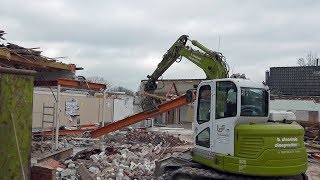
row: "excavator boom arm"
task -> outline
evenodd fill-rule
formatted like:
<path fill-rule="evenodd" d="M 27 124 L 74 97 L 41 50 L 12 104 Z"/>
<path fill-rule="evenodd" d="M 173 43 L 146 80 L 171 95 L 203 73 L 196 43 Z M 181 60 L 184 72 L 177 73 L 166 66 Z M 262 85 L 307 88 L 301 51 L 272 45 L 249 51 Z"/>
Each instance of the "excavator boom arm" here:
<path fill-rule="evenodd" d="M 152 74 L 147 76 L 148 80 L 148 81 L 145 86 L 144 90 L 147 91 L 152 91 L 156 89 L 157 87 L 156 82 L 169 67 L 181 56 L 179 53 L 180 49 L 186 45 L 188 38 L 188 36 L 187 35 L 183 35 L 179 37 L 179 38 L 171 47 L 163 56 L 162 60 L 158 65 L 156 69 Z"/>
<path fill-rule="evenodd" d="M 228 66 L 223 55 L 220 53 L 212 51 L 204 46 L 198 42 L 194 40 L 191 41 L 192 44 L 197 47 L 202 51 L 192 49 L 192 48 L 186 45 L 188 39 L 188 35 L 182 35 L 171 47 L 164 55 L 161 62 L 160 62 L 155 70 L 152 75 L 148 75 L 148 81 L 145 85 L 144 90 L 148 92 L 153 91 L 157 88 L 156 82 L 169 67 L 176 61 L 183 56 L 195 64 L 205 72 L 207 80 L 208 79 L 224 78 L 228 77 Z"/>

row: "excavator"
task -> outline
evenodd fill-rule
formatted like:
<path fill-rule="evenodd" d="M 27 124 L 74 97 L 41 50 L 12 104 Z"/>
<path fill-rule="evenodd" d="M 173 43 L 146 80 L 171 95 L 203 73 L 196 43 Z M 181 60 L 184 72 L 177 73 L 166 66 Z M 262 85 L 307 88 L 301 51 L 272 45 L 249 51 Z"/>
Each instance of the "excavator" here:
<path fill-rule="evenodd" d="M 257 83 L 243 77 L 235 76 L 229 77 L 229 69 L 225 59 L 221 53 L 210 50 L 195 40 L 190 40 L 187 35 L 182 35 L 168 50 L 152 75 L 148 75 L 148 80 L 144 87 L 145 92 L 152 93 L 157 89 L 157 81 L 168 68 L 175 62 L 180 60 L 184 57 L 192 62 L 203 70 L 206 75 L 207 80 L 202 81 L 198 86 L 195 94 L 194 131 L 194 147 L 190 150 L 174 156 L 160 160 L 156 164 L 155 175 L 161 179 L 282 179 L 307 179 L 305 173 L 307 169 L 307 155 L 303 140 L 304 134 L 304 129 L 299 125 L 289 124 L 273 121 L 269 119 L 270 107 L 269 109 L 270 95 L 269 88 L 263 83 Z M 188 41 L 198 49 L 187 46 Z M 188 91 L 186 98 L 192 96 L 192 92 Z M 149 98 L 149 101 L 155 98 Z"/>
<path fill-rule="evenodd" d="M 157 80 L 174 62 L 184 57 L 194 63 L 204 71 L 208 78 L 198 85 L 196 90 L 188 90 L 185 95 L 165 103 L 154 106 L 155 109 L 138 113 L 90 132 L 88 136 L 95 138 L 171 110 L 194 102 L 194 143 L 192 149 L 173 156 L 156 161 L 155 176 L 159 179 L 250 179 L 306 179 L 307 159 L 306 147 L 304 145 L 304 130 L 299 124 L 287 124 L 277 121 L 270 116 L 270 89 L 263 83 L 254 82 L 241 75 L 229 75 L 229 69 L 224 57 L 221 53 L 212 51 L 195 40 L 189 40 L 187 35 L 182 35 L 171 47 L 163 57 L 153 74 L 149 76 L 144 88 L 146 92 L 153 93 L 157 88 Z M 199 50 L 187 46 L 188 40 Z"/>

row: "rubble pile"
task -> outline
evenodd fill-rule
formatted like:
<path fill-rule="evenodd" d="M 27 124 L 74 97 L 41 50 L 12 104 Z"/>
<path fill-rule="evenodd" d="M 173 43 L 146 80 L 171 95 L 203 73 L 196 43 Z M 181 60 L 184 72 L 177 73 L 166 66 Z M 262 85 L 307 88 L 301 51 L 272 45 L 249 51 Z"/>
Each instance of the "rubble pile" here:
<path fill-rule="evenodd" d="M 37 141 L 32 141 L 31 144 L 31 153 L 43 151 L 50 151 L 51 149 L 51 143 L 49 142 L 43 142 L 41 146 L 41 142 Z"/>
<path fill-rule="evenodd" d="M 73 139 L 69 137 L 63 137 L 59 142 L 59 148 L 77 147 L 85 147 L 92 146 L 94 145 L 94 141 L 90 140 L 86 140 L 78 141 Z"/>
<path fill-rule="evenodd" d="M 152 145 L 156 145 L 160 144 L 165 145 L 170 144 L 170 146 L 177 146 L 186 144 L 189 143 L 180 139 L 180 138 L 165 132 L 149 132 L 142 129 L 131 129 L 133 130 L 125 131 L 121 132 L 116 135 L 110 137 L 106 136 L 106 142 L 111 142 L 116 140 L 116 142 L 127 143 L 137 143 L 141 142 L 147 144 L 151 143 Z"/>
<path fill-rule="evenodd" d="M 307 127 L 305 127 L 305 139 L 310 140 L 317 140 L 319 141 L 320 130 L 318 129 L 320 129 L 319 124 L 314 124 L 314 125 Z"/>
<path fill-rule="evenodd" d="M 177 146 L 188 144 L 187 142 L 181 140 L 177 137 L 164 133 L 159 133 L 149 132 L 142 130 L 130 130 L 128 131 L 122 131 L 110 134 L 106 136 L 103 142 L 98 142 L 99 146 L 81 151 L 77 153 L 70 159 L 64 162 L 66 168 L 57 168 L 57 176 L 63 179 L 88 179 L 88 177 L 95 179 L 151 179 L 154 173 L 155 166 L 155 162 L 160 159 L 170 156 L 174 153 L 171 148 Z"/>
<path fill-rule="evenodd" d="M 291 123 L 293 124 L 297 124 L 301 125 L 304 129 L 305 131 L 305 135 L 304 137 L 305 141 L 315 141 L 319 142 L 320 140 L 320 123 L 318 122 L 301 121 L 295 121 Z"/>

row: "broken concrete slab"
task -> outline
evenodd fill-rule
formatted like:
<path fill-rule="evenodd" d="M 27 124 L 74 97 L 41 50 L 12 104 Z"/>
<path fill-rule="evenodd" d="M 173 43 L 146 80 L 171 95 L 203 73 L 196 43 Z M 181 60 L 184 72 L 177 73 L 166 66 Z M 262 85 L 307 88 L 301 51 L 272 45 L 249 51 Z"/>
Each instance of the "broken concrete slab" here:
<path fill-rule="evenodd" d="M 56 151 L 52 153 L 46 154 L 45 156 L 39 157 L 36 158 L 38 163 L 44 161 L 48 159 L 54 159 L 58 161 L 64 160 L 69 158 L 71 157 L 73 152 L 73 148 L 71 146 L 70 148 L 66 148 L 58 151 Z"/>
<path fill-rule="evenodd" d="M 78 172 L 81 178 L 87 180 L 94 180 L 94 179 L 90 174 L 86 167 L 82 164 L 80 164 L 78 170 Z"/>
<path fill-rule="evenodd" d="M 63 169 L 65 170 L 61 171 L 60 176 L 63 178 L 69 176 L 71 176 L 73 174 L 71 169 Z"/>

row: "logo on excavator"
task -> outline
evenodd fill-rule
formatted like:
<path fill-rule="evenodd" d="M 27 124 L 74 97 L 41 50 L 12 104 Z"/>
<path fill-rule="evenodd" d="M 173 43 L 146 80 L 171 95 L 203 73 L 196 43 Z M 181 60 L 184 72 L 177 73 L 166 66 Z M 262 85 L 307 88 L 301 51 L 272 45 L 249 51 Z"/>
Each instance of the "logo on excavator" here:
<path fill-rule="evenodd" d="M 220 128 L 217 124 L 217 131 L 220 132 L 224 131 L 225 127 L 225 125 L 221 125 Z"/>
<path fill-rule="evenodd" d="M 241 172 L 246 166 L 246 160 L 243 160 L 239 159 L 239 172 Z"/>
<path fill-rule="evenodd" d="M 201 59 L 202 58 L 195 55 L 196 54 L 191 53 L 191 55 L 189 57 L 190 59 L 198 63 L 200 63 Z"/>

